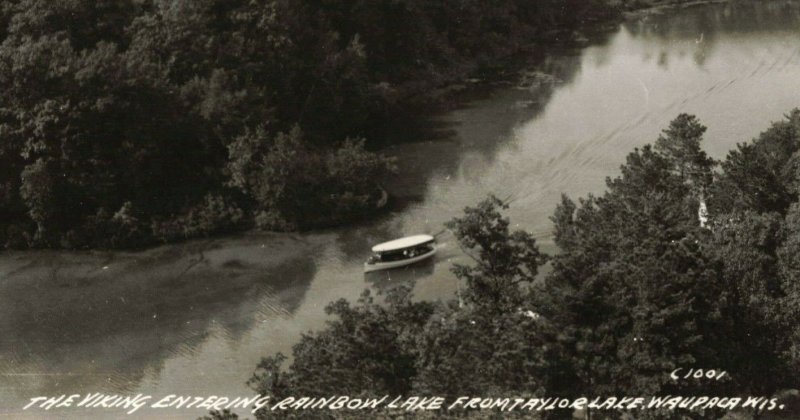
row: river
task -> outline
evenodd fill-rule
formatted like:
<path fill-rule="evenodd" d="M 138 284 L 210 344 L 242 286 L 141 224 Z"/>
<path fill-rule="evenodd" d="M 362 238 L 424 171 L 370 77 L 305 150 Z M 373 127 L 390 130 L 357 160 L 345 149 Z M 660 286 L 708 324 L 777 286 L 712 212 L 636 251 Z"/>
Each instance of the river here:
<path fill-rule="evenodd" d="M 372 244 L 409 234 L 440 232 L 443 223 L 490 192 L 513 201 L 509 212 L 513 226 L 534 233 L 545 251 L 554 252 L 549 217 L 563 192 L 574 198 L 603 191 L 606 176 L 615 176 L 627 153 L 654 140 L 679 112 L 693 113 L 708 127 L 703 147 L 712 157 L 721 158 L 738 142 L 748 141 L 800 103 L 800 7 L 794 1 L 702 5 L 629 19 L 616 29 L 580 48 L 559 49 L 524 74 L 520 81 L 477 90 L 455 109 L 431 117 L 427 134 L 384 150 L 399 159 L 400 173 L 386 184 L 398 203 L 392 212 L 360 225 L 305 234 L 253 234 L 164 246 L 141 252 L 13 252 L 0 255 L 0 418 L 119 417 L 123 411 L 106 409 L 21 410 L 30 397 L 42 395 L 83 394 L 92 392 L 153 395 L 245 396 L 253 394 L 245 384 L 261 357 L 280 351 L 288 355 L 302 333 L 325 326 L 325 304 L 340 297 L 355 300 L 366 287 L 378 291 L 416 278 L 415 296 L 426 299 L 450 298 L 458 284 L 448 269 L 455 262 L 465 262 L 451 236 L 441 235 L 442 249 L 435 262 L 408 270 L 365 276 L 361 268 Z M 195 418 L 205 411 L 141 409 L 132 417 Z"/>

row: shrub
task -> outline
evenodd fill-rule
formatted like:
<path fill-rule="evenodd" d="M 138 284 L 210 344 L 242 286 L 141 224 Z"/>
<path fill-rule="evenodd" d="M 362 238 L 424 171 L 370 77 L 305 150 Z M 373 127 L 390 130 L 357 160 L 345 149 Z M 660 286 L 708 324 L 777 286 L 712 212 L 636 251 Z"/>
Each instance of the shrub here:
<path fill-rule="evenodd" d="M 204 197 L 203 201 L 180 216 L 164 220 L 153 220 L 150 225 L 154 237 L 164 242 L 207 236 L 218 233 L 229 232 L 243 228 L 245 219 L 242 209 L 219 194 L 209 194 Z"/>

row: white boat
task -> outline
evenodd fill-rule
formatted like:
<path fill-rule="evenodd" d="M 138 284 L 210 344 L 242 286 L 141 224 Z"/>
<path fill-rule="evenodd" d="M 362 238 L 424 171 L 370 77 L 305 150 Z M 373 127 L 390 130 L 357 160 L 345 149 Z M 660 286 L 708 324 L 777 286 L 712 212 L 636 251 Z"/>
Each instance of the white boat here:
<path fill-rule="evenodd" d="M 414 235 L 379 244 L 372 247 L 373 254 L 364 265 L 364 273 L 368 272 L 401 267 L 416 263 L 430 258 L 436 254 L 436 250 L 435 237 L 428 235 Z"/>

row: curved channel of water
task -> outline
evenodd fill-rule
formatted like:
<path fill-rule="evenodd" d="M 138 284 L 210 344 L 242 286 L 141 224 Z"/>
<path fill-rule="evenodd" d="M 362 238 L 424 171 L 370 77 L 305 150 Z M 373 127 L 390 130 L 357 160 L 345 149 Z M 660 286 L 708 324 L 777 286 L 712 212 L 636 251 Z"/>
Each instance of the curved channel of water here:
<path fill-rule="evenodd" d="M 48 416 L 51 412 L 20 410 L 31 396 L 97 392 L 164 396 L 169 394 L 235 396 L 252 394 L 245 384 L 261 356 L 280 351 L 288 354 L 302 332 L 320 328 L 326 320 L 323 307 L 340 296 L 353 300 L 366 288 L 380 289 L 417 278 L 416 295 L 427 300 L 450 296 L 457 285 L 448 266 L 462 258 L 451 238 L 443 236 L 444 249 L 435 262 L 409 270 L 365 277 L 361 268 L 372 244 L 408 234 L 440 232 L 443 223 L 490 192 L 514 198 L 510 214 L 514 224 L 535 234 L 546 251 L 553 252 L 549 217 L 563 192 L 573 197 L 603 192 L 605 176 L 613 176 L 631 149 L 654 141 L 671 119 L 681 112 L 695 113 L 708 127 L 704 149 L 719 159 L 738 142 L 746 142 L 791 109 L 800 106 L 800 10 L 796 2 L 776 1 L 697 6 L 628 21 L 606 37 L 584 48 L 553 53 L 517 85 L 501 87 L 430 121 L 438 133 L 388 149 L 385 153 L 399 157 L 401 173 L 387 186 L 403 204 L 402 209 L 362 225 L 303 235 L 265 234 L 194 242 L 135 253 L 86 253 L 40 252 L 10 253 L 0 255 L 0 417 Z M 52 411 L 52 417 L 119 416 L 121 411 L 71 410 Z M 194 417 L 204 412 L 143 410 L 137 414 Z"/>

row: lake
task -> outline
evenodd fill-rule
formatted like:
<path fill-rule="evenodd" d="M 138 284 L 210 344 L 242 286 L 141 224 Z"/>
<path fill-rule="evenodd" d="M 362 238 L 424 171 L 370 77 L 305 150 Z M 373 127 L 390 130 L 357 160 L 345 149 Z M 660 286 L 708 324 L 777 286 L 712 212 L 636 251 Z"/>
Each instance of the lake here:
<path fill-rule="evenodd" d="M 31 396 L 92 393 L 209 396 L 246 396 L 253 393 L 245 384 L 261 357 L 278 352 L 288 353 L 301 334 L 325 326 L 325 304 L 340 298 L 355 300 L 366 287 L 376 292 L 416 279 L 415 296 L 426 299 L 449 299 L 459 285 L 448 268 L 454 263 L 467 262 L 448 233 L 438 236 L 443 247 L 434 262 L 409 269 L 364 276 L 361 266 L 373 244 L 409 234 L 442 232 L 442 224 L 490 193 L 510 199 L 512 226 L 533 232 L 546 252 L 555 252 L 549 218 L 563 193 L 575 198 L 603 191 L 606 176 L 615 176 L 626 155 L 635 148 L 654 141 L 672 118 L 683 112 L 697 115 L 708 128 L 703 148 L 713 157 L 721 158 L 739 142 L 748 141 L 800 103 L 800 6 L 795 1 L 701 5 L 633 18 L 582 48 L 565 48 L 549 53 L 542 62 L 522 73 L 519 81 L 478 88 L 455 109 L 430 117 L 428 133 L 384 150 L 399 159 L 400 173 L 384 185 L 395 197 L 394 211 L 363 224 L 305 234 L 252 234 L 165 246 L 141 252 L 13 252 L 0 255 L 0 416 L 12 418 L 119 417 L 122 411 L 109 409 L 41 411 L 21 411 Z M 196 417 L 206 410 L 141 410 L 133 416 Z"/>

